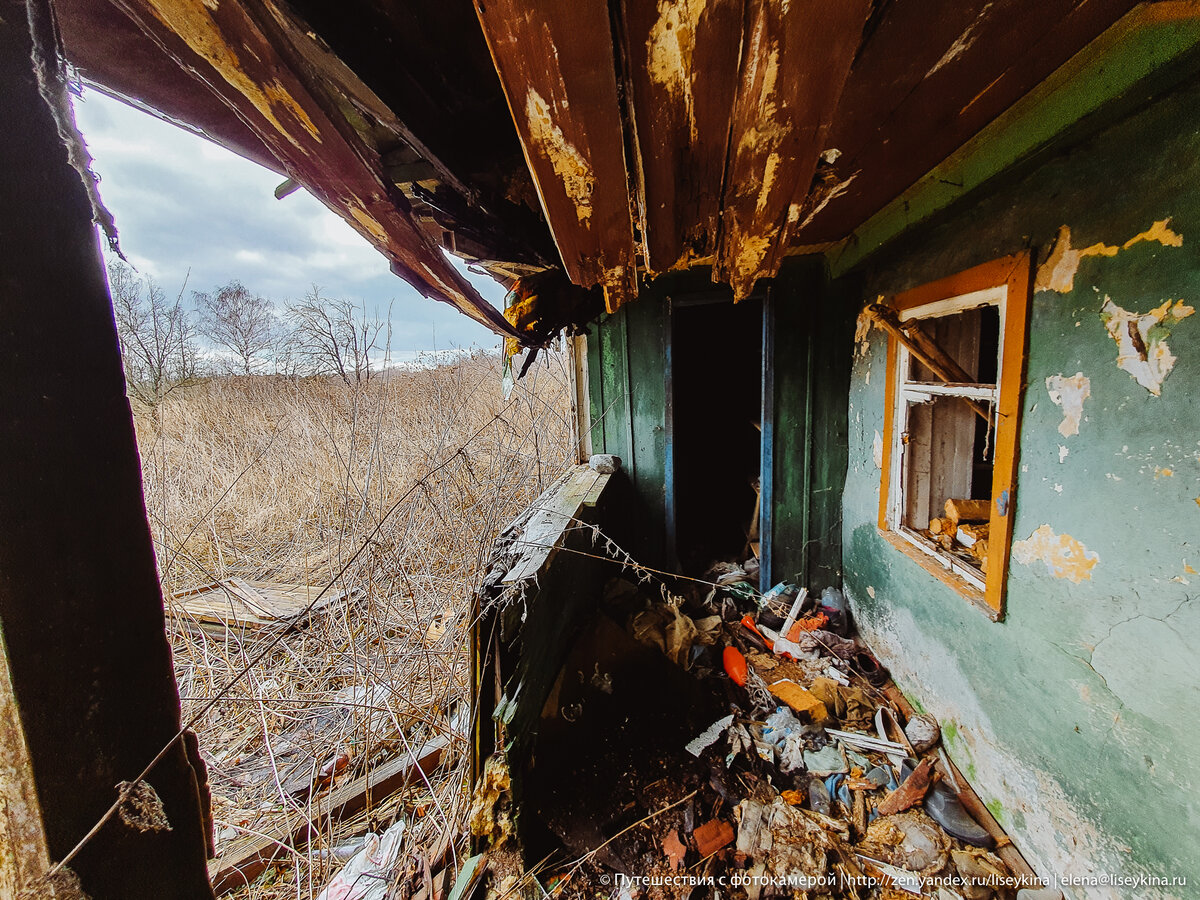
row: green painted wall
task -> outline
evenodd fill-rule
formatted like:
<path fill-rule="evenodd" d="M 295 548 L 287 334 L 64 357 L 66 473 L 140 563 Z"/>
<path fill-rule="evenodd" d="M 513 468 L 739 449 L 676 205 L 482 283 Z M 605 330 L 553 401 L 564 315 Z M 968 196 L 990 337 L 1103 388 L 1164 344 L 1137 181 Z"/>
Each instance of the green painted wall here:
<path fill-rule="evenodd" d="M 853 316 L 827 316 L 828 278 L 823 257 L 790 259 L 770 286 L 765 311 L 769 321 L 764 348 L 769 365 L 764 388 L 769 394 L 768 415 L 764 417 L 764 447 L 773 475 L 771 570 L 766 581 L 796 580 L 816 590 L 841 581 L 841 494 L 846 468 L 846 401 Z M 672 446 L 669 436 L 668 389 L 672 298 L 718 291 L 706 269 L 661 276 L 635 301 L 590 328 L 588 352 L 593 451 L 619 455 L 636 489 L 629 548 L 639 560 L 655 566 L 671 566 L 666 519 L 671 454 L 705 452 L 705 448 Z M 719 334 L 708 338 L 714 366 L 735 365 L 723 352 Z M 714 427 L 720 427 L 720 410 L 714 410 Z"/>
<path fill-rule="evenodd" d="M 665 532 L 666 484 L 666 338 L 668 325 L 661 300 L 646 293 L 639 301 L 626 306 L 589 327 L 588 344 L 589 393 L 591 402 L 592 444 L 593 453 L 611 453 L 621 457 L 623 468 L 635 486 L 626 525 L 628 531 L 619 537 L 639 562 L 658 567 L 667 565 Z"/>
<path fill-rule="evenodd" d="M 1099 560 L 1079 584 L 1056 576 L 1039 559 L 1011 563 L 1006 621 L 991 621 L 880 538 L 876 528 L 880 479 L 873 446 L 884 428 L 885 340 L 876 330 L 855 351 L 849 390 L 849 467 L 844 495 L 845 580 L 861 628 L 892 669 L 897 681 L 943 722 L 951 752 L 1041 874 L 1097 872 L 1188 877 L 1189 887 L 1097 887 L 1067 890 L 1080 898 L 1200 896 L 1200 707 L 1200 574 L 1200 479 L 1200 315 L 1175 323 L 1167 342 L 1177 361 L 1156 397 L 1117 366 L 1117 348 L 1100 315 L 1106 296 L 1126 310 L 1145 314 L 1168 299 L 1200 302 L 1200 90 L 1194 82 L 1020 176 L 964 201 L 918 231 L 909 232 L 834 286 L 860 304 L 1031 246 L 1044 258 L 1061 226 L 1070 226 L 1073 246 L 1123 245 L 1158 220 L 1169 219 L 1183 246 L 1143 240 L 1111 255 L 1084 257 L 1069 292 L 1038 291 L 1033 296 L 1013 539 L 1020 542 L 1044 525 L 1076 539 Z M 1050 400 L 1047 378 L 1080 373 L 1091 383 L 1077 435 L 1060 434 L 1063 410 Z"/>

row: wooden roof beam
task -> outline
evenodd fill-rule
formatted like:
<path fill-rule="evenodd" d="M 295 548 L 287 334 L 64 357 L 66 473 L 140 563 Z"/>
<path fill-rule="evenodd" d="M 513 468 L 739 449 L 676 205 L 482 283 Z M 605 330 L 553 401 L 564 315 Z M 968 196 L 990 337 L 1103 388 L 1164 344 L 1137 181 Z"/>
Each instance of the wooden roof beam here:
<path fill-rule="evenodd" d="M 122 10 L 180 66 L 200 80 L 245 122 L 286 170 L 288 176 L 301 183 L 386 255 L 394 271 L 427 297 L 447 302 L 499 335 L 516 336 L 515 330 L 448 261 L 436 244 L 415 223 L 403 194 L 385 178 L 378 152 L 370 148 L 338 108 L 319 73 L 296 49 L 286 13 L 269 0 L 211 5 L 201 0 L 113 0 L 113 5 Z"/>
<path fill-rule="evenodd" d="M 571 3 L 544 0 L 475 0 L 476 11 L 511 111 L 545 216 L 570 279 L 584 288 L 601 285 L 610 312 L 637 294 L 636 258 L 630 205 L 631 183 L 625 161 L 622 118 L 620 114 L 609 8 L 605 0 L 581 0 Z"/>
<path fill-rule="evenodd" d="M 746 0 L 741 56 L 729 136 L 722 203 L 721 228 L 713 279 L 730 283 L 737 301 L 751 294 L 757 279 L 776 275 L 801 216 L 811 183 L 862 35 L 869 10 L 869 0 Z"/>

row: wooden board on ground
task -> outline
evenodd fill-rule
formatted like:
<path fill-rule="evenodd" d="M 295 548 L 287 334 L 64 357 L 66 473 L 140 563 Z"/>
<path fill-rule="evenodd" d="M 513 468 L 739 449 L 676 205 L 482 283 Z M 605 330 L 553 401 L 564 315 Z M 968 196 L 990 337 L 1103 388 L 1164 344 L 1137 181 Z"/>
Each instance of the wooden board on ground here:
<path fill-rule="evenodd" d="M 314 605 L 313 600 L 320 595 L 321 587 L 308 585 L 277 583 L 230 578 L 176 593 L 171 598 L 174 609 L 195 621 L 202 629 L 219 631 L 228 628 L 260 629 L 297 624 L 313 614 L 347 598 L 352 592 L 331 588 Z"/>
<path fill-rule="evenodd" d="M 294 812 L 290 821 L 264 834 L 248 834 L 232 843 L 220 856 L 209 863 L 209 876 L 215 894 L 220 894 L 251 883 L 279 856 L 291 850 L 299 850 L 320 832 L 321 821 L 339 821 L 382 801 L 410 784 L 430 776 L 451 746 L 453 736 L 444 735 L 433 739 L 408 754 L 377 767 L 366 775 L 335 789 L 326 797 L 313 800 L 310 806 L 312 817 Z"/>

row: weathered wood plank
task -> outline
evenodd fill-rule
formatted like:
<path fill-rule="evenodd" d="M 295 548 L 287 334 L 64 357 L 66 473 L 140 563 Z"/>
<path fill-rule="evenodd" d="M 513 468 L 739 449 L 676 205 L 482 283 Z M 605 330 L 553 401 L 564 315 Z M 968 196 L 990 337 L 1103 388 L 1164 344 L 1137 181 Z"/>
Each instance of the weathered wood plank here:
<path fill-rule="evenodd" d="M 626 169 L 608 5 L 602 0 L 563 3 L 553 0 L 476 0 L 475 6 L 549 224 L 570 279 L 585 288 L 601 284 L 610 313 L 637 293 L 629 178 Z"/>
<path fill-rule="evenodd" d="M 419 747 L 413 754 L 402 757 L 378 767 L 366 775 L 332 791 L 324 801 L 314 800 L 314 815 L 312 819 L 300 816 L 267 836 L 249 835 L 236 841 L 216 859 L 209 864 L 209 875 L 214 891 L 219 894 L 250 883 L 287 849 L 300 849 L 319 833 L 320 820 L 341 820 L 375 804 L 434 771 L 454 740 L 448 736 L 440 736 Z"/>
<path fill-rule="evenodd" d="M 553 557 L 564 534 L 574 525 L 580 509 L 591 495 L 597 497 L 611 476 L 599 474 L 586 465 L 580 465 L 570 472 L 567 478 L 540 496 L 531 506 L 535 511 L 516 538 L 521 556 L 501 582 L 510 585 L 534 576 L 542 571 Z"/>
<path fill-rule="evenodd" d="M 796 234 L 803 244 L 840 239 L 946 157 L 1137 4 L 1131 0 L 1047 0 L 1043 4 L 1004 0 L 979 6 L 946 0 L 881 5 L 880 17 L 853 66 L 828 144 L 842 151 L 834 172 L 844 188 Z"/>
<path fill-rule="evenodd" d="M 197 0 L 112 0 L 183 69 L 194 73 L 253 130 L 293 179 L 301 183 L 386 255 L 396 273 L 428 297 L 447 302 L 498 334 L 516 336 L 515 330 L 446 259 L 429 237 L 416 226 L 404 196 L 385 179 L 379 153 L 367 145 L 345 116 L 308 60 L 303 59 L 292 42 L 298 30 L 283 11 L 268 0 L 213 5 Z"/>
<path fill-rule="evenodd" d="M 747 0 L 746 18 L 726 168 L 721 234 L 713 277 L 730 283 L 736 302 L 750 295 L 758 278 L 775 276 L 798 220 L 858 45 L 869 7 L 867 0 L 786 0 Z"/>
<path fill-rule="evenodd" d="M 642 175 L 644 243 L 648 270 L 655 273 L 685 266 L 714 254 L 718 234 L 721 193 L 742 36 L 744 0 L 684 0 L 674 3 L 657 3 L 652 0 L 623 0 L 622 9 L 636 139 L 634 146 Z"/>

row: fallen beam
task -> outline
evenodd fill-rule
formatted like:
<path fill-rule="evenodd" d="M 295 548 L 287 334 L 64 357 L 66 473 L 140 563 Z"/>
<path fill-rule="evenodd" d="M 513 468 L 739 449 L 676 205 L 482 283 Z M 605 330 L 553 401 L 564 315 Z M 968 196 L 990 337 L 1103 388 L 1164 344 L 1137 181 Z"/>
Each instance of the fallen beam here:
<path fill-rule="evenodd" d="M 454 738 L 442 735 L 426 743 L 412 754 L 401 757 L 377 767 L 367 774 L 332 791 L 327 797 L 314 799 L 312 819 L 302 816 L 271 833 L 241 837 L 209 865 L 209 875 L 214 892 L 218 895 L 250 883 L 261 874 L 283 853 L 305 846 L 320 833 L 320 822 L 342 820 L 366 808 L 377 804 L 424 776 L 429 776 L 440 763 Z"/>

